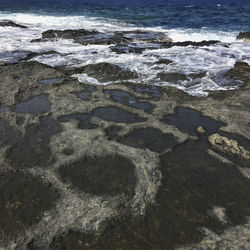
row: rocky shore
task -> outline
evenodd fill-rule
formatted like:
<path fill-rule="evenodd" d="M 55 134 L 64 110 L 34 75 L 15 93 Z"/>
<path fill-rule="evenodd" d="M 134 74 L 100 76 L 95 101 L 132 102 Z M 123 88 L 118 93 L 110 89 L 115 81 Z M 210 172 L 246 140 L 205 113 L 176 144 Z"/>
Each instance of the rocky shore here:
<path fill-rule="evenodd" d="M 218 91 L 211 92 L 207 97 L 195 97 L 173 87 L 148 85 L 141 83 L 131 83 L 130 80 L 138 77 L 137 73 L 109 63 L 96 63 L 77 68 L 53 67 L 30 60 L 38 55 L 34 54 L 15 63 L 2 63 L 0 68 L 0 246 L 4 249 L 180 249 L 250 249 L 250 107 L 250 65 L 240 61 L 224 75 L 229 79 L 241 82 L 241 86 L 238 90 Z M 99 33 L 78 30 L 72 39 L 83 44 L 95 41 L 107 44 L 111 38 Z M 151 35 L 136 31 L 144 41 L 156 44 L 163 46 L 174 44 L 160 33 Z M 115 34 L 112 38 L 113 46 L 133 47 L 130 42 L 134 39 L 134 33 Z M 104 86 L 83 84 L 71 75 L 84 73 L 101 81 L 116 81 Z M 59 37 L 72 36 L 72 31 L 48 31 L 43 34 L 41 39 L 55 39 Z M 159 76 L 176 82 L 185 78 L 194 79 L 202 75 L 172 75 L 167 74 Z M 204 46 L 202 42 L 192 46 Z M 114 38 L 118 45 L 113 44 Z"/>

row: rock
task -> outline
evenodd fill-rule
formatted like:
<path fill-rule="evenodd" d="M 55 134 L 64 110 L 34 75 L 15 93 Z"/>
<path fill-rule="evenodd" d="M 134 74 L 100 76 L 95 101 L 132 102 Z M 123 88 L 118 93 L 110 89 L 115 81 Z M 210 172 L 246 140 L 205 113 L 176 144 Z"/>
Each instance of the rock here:
<path fill-rule="evenodd" d="M 197 132 L 200 134 L 205 134 L 206 133 L 205 129 L 201 126 L 200 125 L 197 129 Z"/>
<path fill-rule="evenodd" d="M 98 63 L 96 64 L 90 64 L 82 67 L 76 68 L 69 72 L 71 74 L 79 74 L 86 73 L 88 76 L 96 78 L 99 81 L 105 82 L 110 81 L 121 81 L 136 78 L 138 77 L 138 74 L 129 70 L 121 68 L 120 66 L 108 63 Z"/>
<path fill-rule="evenodd" d="M 208 137 L 210 143 L 218 149 L 224 152 L 233 154 L 243 158 L 247 160 L 250 160 L 250 152 L 240 145 L 239 144 L 236 140 L 230 139 L 217 133 L 215 133 Z"/>
<path fill-rule="evenodd" d="M 160 43 L 162 47 L 167 48 L 169 48 L 175 46 L 179 46 L 183 47 L 190 46 L 199 46 L 203 47 L 204 46 L 208 46 L 216 44 L 220 42 L 221 41 L 216 40 L 212 40 L 206 41 L 204 40 L 200 42 L 189 41 L 179 42 L 170 42 Z"/>
<path fill-rule="evenodd" d="M 171 72 L 169 73 L 158 73 L 157 76 L 161 79 L 159 80 L 173 83 L 177 83 L 179 81 L 183 81 L 188 80 L 187 76 L 185 74 L 173 72 L 173 73 Z"/>
<path fill-rule="evenodd" d="M 188 74 L 188 76 L 194 79 L 202 78 L 206 76 L 206 72 L 202 72 L 198 73 L 194 73 Z"/>
<path fill-rule="evenodd" d="M 167 34 L 163 32 L 146 31 L 140 30 L 133 30 L 135 31 L 130 31 L 118 32 L 116 33 L 123 36 L 123 37 L 138 41 L 147 42 L 147 43 L 162 42 L 171 42 L 172 40 L 173 39 L 169 38 Z"/>
<path fill-rule="evenodd" d="M 246 63 L 241 61 L 237 61 L 234 66 L 234 68 L 229 70 L 226 74 L 226 76 L 232 79 L 237 80 L 243 81 L 245 83 L 249 83 L 250 81 L 250 65 Z"/>
<path fill-rule="evenodd" d="M 43 87 L 45 87 L 38 83 L 38 79 L 49 79 L 53 77 L 55 78 L 64 76 L 61 72 L 51 67 L 34 61 L 28 62 L 22 62 L 14 64 L 5 65 L 0 67 L 0 103 L 1 103 L 7 106 L 12 105 L 18 102 L 21 102 L 30 98 L 34 96 L 40 95 Z"/>
<path fill-rule="evenodd" d="M 0 20 L 0 26 L 3 27 L 9 26 L 12 27 L 24 28 L 28 28 L 29 27 L 19 24 L 18 24 L 10 20 Z"/>
<path fill-rule="evenodd" d="M 160 60 L 155 63 L 158 64 L 166 64 L 167 65 L 173 62 L 174 61 L 172 61 L 168 59 L 160 59 Z"/>
<path fill-rule="evenodd" d="M 130 43 L 132 44 L 118 44 L 114 46 L 110 46 L 110 50 L 113 52 L 117 53 L 118 54 L 130 53 L 141 54 L 145 49 L 146 51 L 146 47 L 143 47 L 137 44 L 136 44 Z"/>
<path fill-rule="evenodd" d="M 240 32 L 236 38 L 236 40 L 244 40 L 244 42 L 250 42 L 250 32 Z"/>
<path fill-rule="evenodd" d="M 58 38 L 69 39 L 74 39 L 78 37 L 83 36 L 97 34 L 100 32 L 94 31 L 90 31 L 83 29 L 75 30 L 69 29 L 67 30 L 48 30 L 42 33 L 42 38 L 45 39 L 54 39 Z"/>
<path fill-rule="evenodd" d="M 108 34 L 102 33 L 95 31 L 91 31 L 83 29 L 75 30 L 70 29 L 66 30 L 48 30 L 42 33 L 42 38 L 31 40 L 31 42 L 42 42 L 59 39 L 73 39 L 75 43 L 78 43 L 83 45 L 92 44 L 97 44 L 104 45 L 115 44 L 124 42 L 128 42 L 129 40 L 117 34 L 113 35 L 114 34 Z"/>

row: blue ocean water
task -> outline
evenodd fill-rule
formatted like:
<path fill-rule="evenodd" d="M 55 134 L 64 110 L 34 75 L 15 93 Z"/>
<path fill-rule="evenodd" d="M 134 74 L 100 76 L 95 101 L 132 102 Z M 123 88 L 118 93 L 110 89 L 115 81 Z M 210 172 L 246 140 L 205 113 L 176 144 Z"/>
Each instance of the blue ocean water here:
<path fill-rule="evenodd" d="M 166 28 L 200 28 L 204 27 L 226 31 L 235 30 L 247 30 L 250 26 L 250 0 L 162 0 L 94 0 L 90 1 L 86 0 L 1 0 L 0 11 L 28 13 L 34 13 L 56 15 L 60 16 L 75 15 L 80 15 L 115 19 L 124 21 L 129 23 L 147 27 L 162 26 Z"/>

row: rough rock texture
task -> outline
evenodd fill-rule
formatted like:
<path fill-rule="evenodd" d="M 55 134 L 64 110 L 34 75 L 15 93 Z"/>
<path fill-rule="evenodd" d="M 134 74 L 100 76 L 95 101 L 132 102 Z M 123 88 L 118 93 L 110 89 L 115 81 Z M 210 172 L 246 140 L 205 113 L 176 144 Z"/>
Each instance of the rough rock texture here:
<path fill-rule="evenodd" d="M 243 146 L 239 145 L 239 144 L 236 140 L 230 139 L 219 134 L 214 134 L 208 137 L 209 141 L 213 146 L 214 146 L 220 150 L 234 154 L 247 160 L 250 160 L 250 151 L 246 150 Z"/>
<path fill-rule="evenodd" d="M 233 91 L 217 91 L 204 98 L 193 97 L 175 88 L 153 86 L 125 82 L 136 74 L 113 64 L 96 64 L 69 71 L 50 67 L 36 62 L 24 62 L 0 65 L 0 212 L 5 216 L 0 221 L 0 249 L 103 249 L 103 245 L 108 249 L 192 249 L 249 249 L 249 230 L 250 203 L 249 195 L 250 185 L 249 157 L 250 143 L 250 105 L 249 100 L 250 90 L 249 65 L 238 62 L 226 75 L 233 81 L 243 81 L 240 89 Z M 89 86 L 69 76 L 75 73 L 85 73 L 102 81 L 111 79 L 118 83 L 102 86 Z M 47 104 L 49 108 L 44 110 L 44 99 Z M 138 36 L 147 36 L 139 33 Z"/>

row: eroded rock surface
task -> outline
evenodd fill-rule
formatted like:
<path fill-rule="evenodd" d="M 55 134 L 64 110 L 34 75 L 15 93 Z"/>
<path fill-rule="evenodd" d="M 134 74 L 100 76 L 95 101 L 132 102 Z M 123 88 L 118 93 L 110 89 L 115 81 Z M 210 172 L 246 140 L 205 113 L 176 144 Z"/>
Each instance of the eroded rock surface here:
<path fill-rule="evenodd" d="M 250 104 L 249 65 L 239 62 L 226 74 L 231 80 L 243 82 L 240 89 L 233 91 L 217 91 L 204 98 L 193 97 L 175 88 L 146 85 L 125 81 L 138 75 L 117 65 L 107 64 L 93 64 L 70 70 L 57 69 L 35 62 L 21 62 L 0 66 L 0 208 L 3 217 L 0 221 L 0 248 L 12 249 L 103 249 L 103 245 L 108 249 L 197 249 L 222 248 L 248 249 L 249 244 L 250 188 L 249 156 L 250 146 Z M 78 82 L 69 76 L 78 73 L 85 73 L 101 81 L 114 81 L 118 82 L 105 86 L 93 86 Z M 135 32 L 134 34 L 121 34 L 129 39 L 140 39 L 147 43 L 148 33 Z M 192 79 L 204 77 L 206 72 L 183 76 Z M 70 31 L 56 34 L 65 38 L 72 35 Z M 56 39 L 55 33 L 47 32 L 48 39 Z M 50 106 L 44 110 L 44 99 Z M 156 63 L 165 64 L 171 63 L 166 60 Z M 20 104 L 26 108 L 20 110 Z"/>

